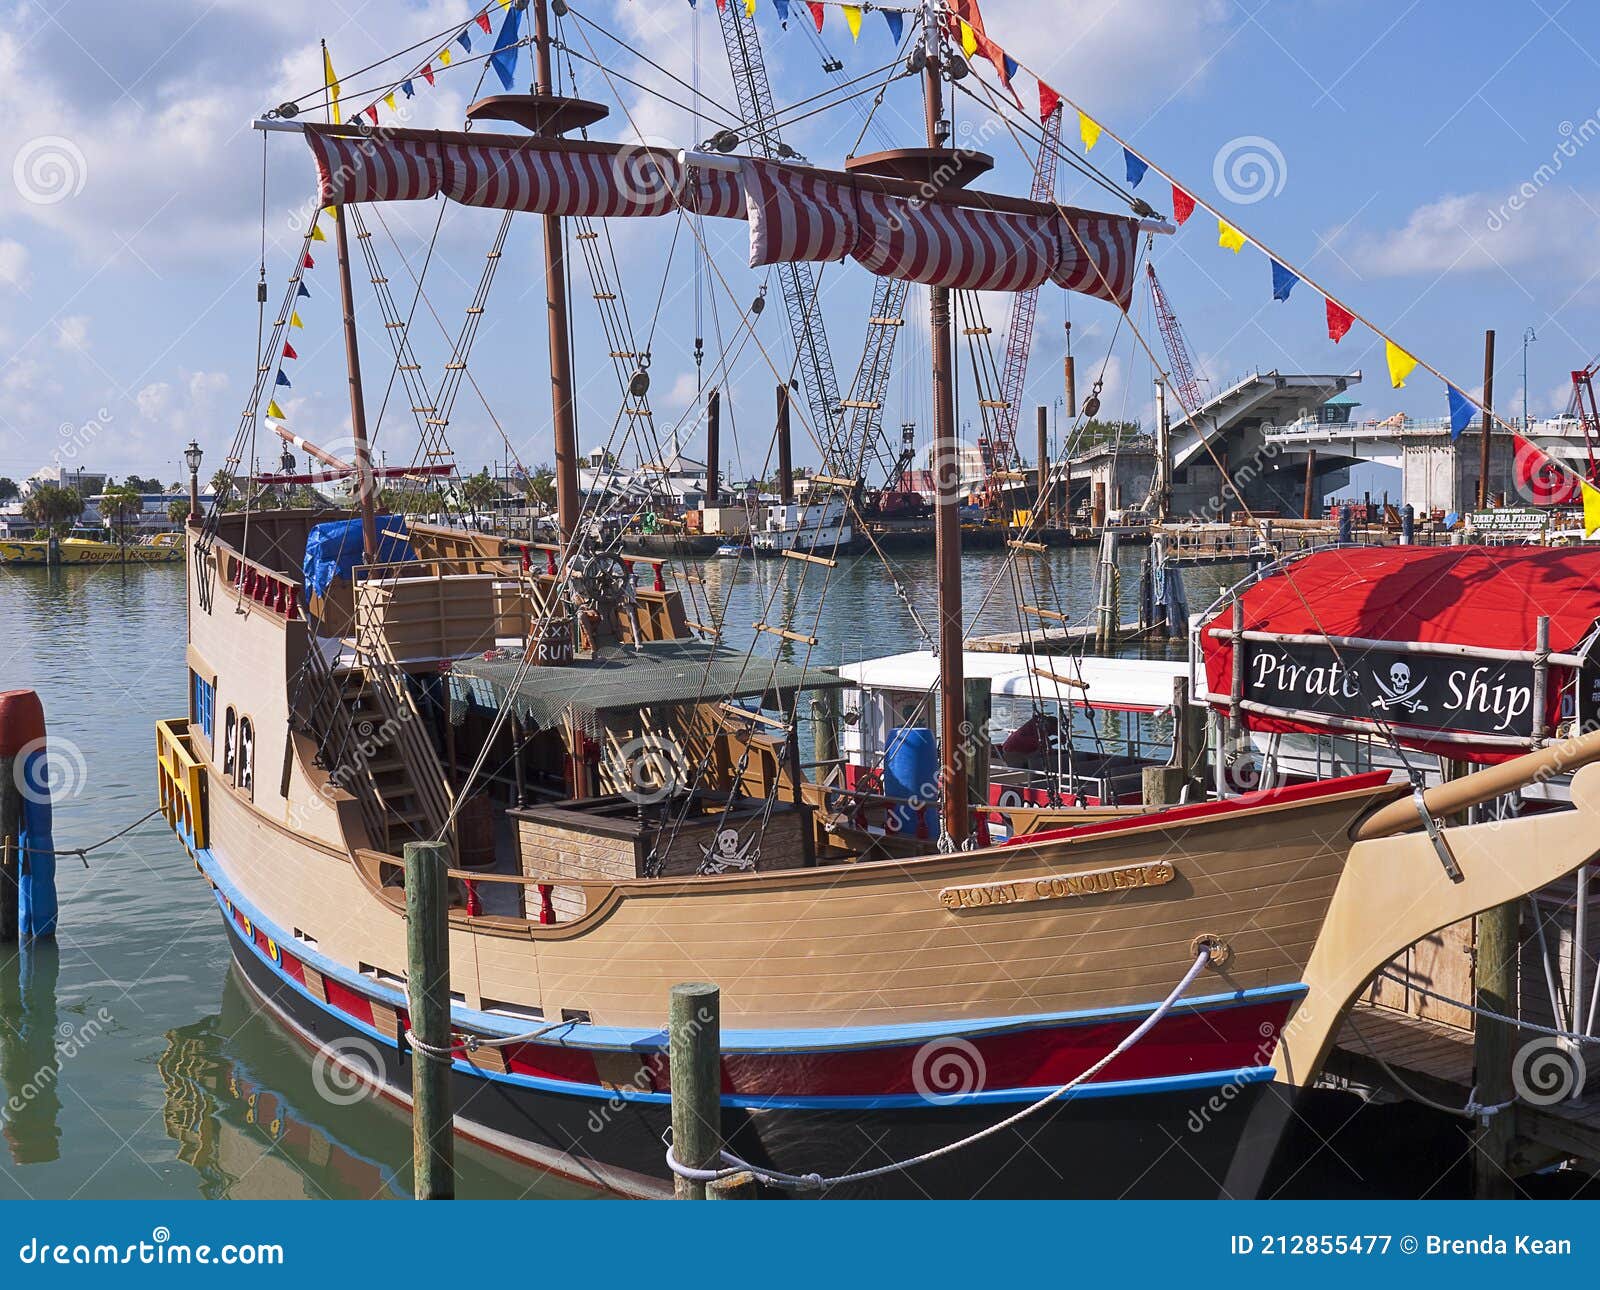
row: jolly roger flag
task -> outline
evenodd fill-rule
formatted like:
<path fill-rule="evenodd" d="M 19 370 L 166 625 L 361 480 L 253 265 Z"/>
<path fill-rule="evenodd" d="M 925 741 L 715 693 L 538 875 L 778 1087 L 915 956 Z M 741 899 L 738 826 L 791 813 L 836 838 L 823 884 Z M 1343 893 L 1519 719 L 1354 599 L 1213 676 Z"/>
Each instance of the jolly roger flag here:
<path fill-rule="evenodd" d="M 1514 485 L 1519 495 L 1528 503 L 1537 506 L 1576 505 L 1582 500 L 1581 480 L 1579 476 L 1521 435 L 1513 435 L 1514 450 L 1513 469 Z"/>

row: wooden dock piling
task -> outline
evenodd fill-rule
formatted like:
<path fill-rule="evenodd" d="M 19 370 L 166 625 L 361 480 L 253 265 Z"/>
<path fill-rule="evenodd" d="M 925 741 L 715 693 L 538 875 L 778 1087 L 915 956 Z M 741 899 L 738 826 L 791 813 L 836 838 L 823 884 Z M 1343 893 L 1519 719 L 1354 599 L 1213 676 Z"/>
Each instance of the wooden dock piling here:
<path fill-rule="evenodd" d="M 18 941 L 20 926 L 20 836 L 22 824 L 22 799 L 16 776 L 19 758 L 9 755 L 0 757 L 0 945 Z"/>
<path fill-rule="evenodd" d="M 415 1037 L 432 1049 L 447 1050 L 451 1045 L 447 889 L 448 847 L 444 842 L 407 842 L 404 847 L 407 926 L 409 1026 Z M 455 1189 L 449 1056 L 412 1048 L 412 1107 L 414 1195 L 419 1199 L 454 1199 Z"/>
<path fill-rule="evenodd" d="M 671 1124 L 674 1155 L 681 1164 L 696 1169 L 712 1169 L 719 1166 L 721 1147 L 720 989 L 713 983 L 698 982 L 676 984 L 671 991 L 669 1007 L 669 1059 L 671 1090 Z M 678 1199 L 707 1199 L 707 1184 L 679 1177 L 675 1177 L 675 1194 Z"/>

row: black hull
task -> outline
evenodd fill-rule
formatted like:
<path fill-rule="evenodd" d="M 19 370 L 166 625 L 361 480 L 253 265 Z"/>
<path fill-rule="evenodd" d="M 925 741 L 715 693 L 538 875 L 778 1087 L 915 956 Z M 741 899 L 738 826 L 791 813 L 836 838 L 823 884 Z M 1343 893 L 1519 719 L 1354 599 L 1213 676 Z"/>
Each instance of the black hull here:
<path fill-rule="evenodd" d="M 1270 1193 L 1266 1169 L 1291 1114 L 1290 1097 L 1305 1114 L 1305 1098 L 1268 1083 L 1179 1092 L 1088 1098 L 1044 1108 L 1022 1122 L 939 1160 L 825 1193 L 832 1196 L 896 1198 L 1209 1198 Z M 588 1185 L 629 1195 L 665 1195 L 671 1191 L 663 1151 L 671 1110 L 664 1103 L 576 1096 L 455 1072 L 451 1072 L 458 1132 L 494 1150 Z M 918 1106 L 864 1110 L 726 1109 L 723 1128 L 731 1150 L 756 1164 L 793 1173 L 846 1174 L 930 1151 L 1004 1120 L 1015 1105 Z M 230 922 L 230 942 L 239 971 L 250 987 L 309 1049 L 333 1052 L 391 1101 L 408 1106 L 411 1074 L 408 1055 L 310 1000 L 239 939 Z M 1344 1117 L 1355 1100 L 1341 1095 Z"/>

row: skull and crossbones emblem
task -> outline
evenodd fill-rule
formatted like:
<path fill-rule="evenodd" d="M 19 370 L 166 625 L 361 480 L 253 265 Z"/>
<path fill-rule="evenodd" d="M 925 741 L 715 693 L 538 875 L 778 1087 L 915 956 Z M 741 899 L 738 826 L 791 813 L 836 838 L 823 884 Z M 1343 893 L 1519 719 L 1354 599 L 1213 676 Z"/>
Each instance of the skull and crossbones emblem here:
<path fill-rule="evenodd" d="M 1374 678 L 1381 695 L 1373 702 L 1372 707 L 1386 710 L 1402 708 L 1409 713 L 1425 712 L 1429 709 L 1417 697 L 1426 682 L 1426 678 L 1418 679 L 1413 683 L 1412 671 L 1407 663 L 1400 661 L 1390 665 L 1387 678 L 1379 675 Z"/>
<path fill-rule="evenodd" d="M 718 874 L 733 870 L 752 870 L 756 864 L 755 837 L 742 845 L 737 830 L 725 827 L 717 832 L 712 846 L 702 846 L 703 859 L 699 872 L 706 874 Z"/>

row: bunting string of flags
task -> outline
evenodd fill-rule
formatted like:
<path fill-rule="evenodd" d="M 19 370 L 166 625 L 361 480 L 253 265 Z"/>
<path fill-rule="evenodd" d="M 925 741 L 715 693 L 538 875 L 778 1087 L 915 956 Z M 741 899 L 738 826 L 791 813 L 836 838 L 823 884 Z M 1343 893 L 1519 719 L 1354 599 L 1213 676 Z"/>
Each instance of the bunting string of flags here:
<path fill-rule="evenodd" d="M 1328 339 L 1338 344 L 1358 320 L 1385 343 L 1386 364 L 1393 389 L 1404 388 L 1407 379 L 1419 366 L 1445 384 L 1453 440 L 1459 438 L 1477 413 L 1487 413 L 1506 431 L 1515 433 L 1512 426 L 1444 376 L 1437 368 L 1412 354 L 1380 328 L 1339 301 L 1323 287 L 1228 220 L 1226 215 L 1198 196 L 1023 63 L 1008 54 L 986 36 L 976 0 L 947 0 L 953 23 L 970 60 L 976 48 L 995 65 L 1003 86 L 1016 98 L 1011 79 L 1017 70 L 1027 71 L 1037 84 L 1039 122 L 1043 123 L 1065 106 L 1077 114 L 1079 138 L 1086 154 L 1093 150 L 1104 134 L 1122 148 L 1127 188 L 1136 190 L 1151 170 L 1170 186 L 1173 224 L 1183 226 L 1200 206 L 1217 219 L 1219 246 L 1238 255 L 1248 243 L 1263 253 L 1270 263 L 1272 299 L 1285 303 L 1296 285 L 1303 282 L 1324 298 Z M 1600 489 L 1595 492 L 1596 515 L 1600 517 Z"/>
<path fill-rule="evenodd" d="M 357 113 L 358 117 L 364 115 L 374 126 L 380 123 L 380 104 L 392 114 L 399 113 L 397 94 L 408 100 L 415 97 L 418 77 L 431 87 L 435 85 L 437 71 L 452 66 L 455 45 L 468 54 L 474 52 L 473 29 L 494 38 L 487 60 L 506 92 L 514 90 L 516 61 L 521 44 L 521 24 L 523 9 L 511 0 L 489 0 L 458 30 L 433 51 L 428 58 Z M 339 122 L 338 97 L 340 87 L 324 47 L 324 68 L 335 122 Z M 497 9 L 504 12 L 497 36 L 490 15 Z"/>
<path fill-rule="evenodd" d="M 265 417 L 281 423 L 287 420 L 285 413 L 276 400 L 278 391 L 292 389 L 294 384 L 284 366 L 286 362 L 298 361 L 299 356 L 291 338 L 293 329 L 304 329 L 304 323 L 298 311 L 298 302 L 303 299 L 310 300 L 312 295 L 305 281 L 305 272 L 315 267 L 309 248 L 310 242 L 327 240 L 321 226 L 323 215 L 333 219 L 333 207 L 320 209 L 313 217 L 306 243 L 307 249 L 291 281 L 296 284 L 292 304 L 273 382 L 273 395 L 269 399 Z M 332 74 L 331 64 L 325 64 L 330 87 L 337 83 Z"/>

